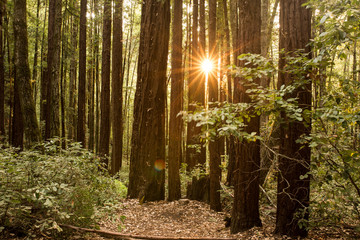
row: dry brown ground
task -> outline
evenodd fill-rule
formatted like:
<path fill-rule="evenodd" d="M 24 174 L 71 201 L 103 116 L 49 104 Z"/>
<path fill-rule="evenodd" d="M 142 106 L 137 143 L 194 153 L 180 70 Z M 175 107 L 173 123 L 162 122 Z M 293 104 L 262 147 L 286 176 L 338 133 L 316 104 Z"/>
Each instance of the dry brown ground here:
<path fill-rule="evenodd" d="M 158 202 L 139 204 L 138 200 L 124 200 L 123 205 L 118 215 L 126 217 L 123 223 L 119 220 L 104 219 L 100 226 L 102 230 L 118 232 L 121 227 L 121 233 L 135 235 L 150 236 L 173 237 L 211 237 L 215 239 L 230 237 L 240 239 L 289 239 L 291 238 L 277 236 L 273 234 L 275 219 L 274 209 L 262 209 L 262 215 L 263 227 L 255 228 L 245 232 L 234 235 L 230 234 L 229 228 L 225 228 L 224 218 L 226 214 L 221 212 L 219 213 L 210 210 L 209 205 L 197 201 L 183 200 L 171 202 L 162 201 Z M 330 228 L 321 228 L 310 231 L 308 239 L 360 239 L 360 235 L 353 230 L 342 227 L 334 227 Z"/>

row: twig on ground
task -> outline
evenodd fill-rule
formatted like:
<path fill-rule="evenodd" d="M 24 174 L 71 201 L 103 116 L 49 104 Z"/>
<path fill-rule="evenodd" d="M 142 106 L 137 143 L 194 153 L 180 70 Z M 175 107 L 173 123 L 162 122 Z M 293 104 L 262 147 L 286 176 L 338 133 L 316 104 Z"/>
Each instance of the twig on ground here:
<path fill-rule="evenodd" d="M 99 230 L 84 228 L 74 226 L 65 224 L 59 224 L 60 227 L 62 227 L 78 231 L 88 232 L 97 234 L 103 237 L 119 239 L 124 240 L 132 240 L 136 239 L 149 240 L 236 240 L 236 238 L 222 238 L 202 237 L 175 237 L 177 236 L 171 237 L 151 236 L 144 236 L 138 235 L 124 234 L 102 230 Z"/>

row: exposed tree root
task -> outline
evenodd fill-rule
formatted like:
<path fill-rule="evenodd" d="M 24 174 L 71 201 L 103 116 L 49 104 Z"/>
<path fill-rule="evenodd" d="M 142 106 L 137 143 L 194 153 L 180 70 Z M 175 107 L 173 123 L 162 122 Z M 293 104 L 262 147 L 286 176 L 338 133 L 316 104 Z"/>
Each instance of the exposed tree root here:
<path fill-rule="evenodd" d="M 74 226 L 65 224 L 59 224 L 61 227 L 84 232 L 94 233 L 107 238 L 112 238 L 124 240 L 132 240 L 136 239 L 149 240 L 236 240 L 236 238 L 222 238 L 202 237 L 171 237 L 151 236 L 132 235 L 130 234 L 121 234 L 121 233 L 99 230 L 84 228 Z"/>

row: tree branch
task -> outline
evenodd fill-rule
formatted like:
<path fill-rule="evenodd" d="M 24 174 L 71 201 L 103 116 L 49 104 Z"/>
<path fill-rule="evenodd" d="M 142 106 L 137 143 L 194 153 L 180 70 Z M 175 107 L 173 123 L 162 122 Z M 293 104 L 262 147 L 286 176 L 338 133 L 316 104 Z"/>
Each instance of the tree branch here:
<path fill-rule="evenodd" d="M 177 236 L 171 237 L 151 236 L 132 235 L 130 234 L 123 234 L 115 232 L 107 231 L 103 230 L 99 230 L 84 228 L 74 226 L 65 224 L 59 224 L 60 227 L 71 229 L 76 231 L 80 231 L 94 233 L 107 238 L 112 238 L 124 240 L 132 240 L 136 239 L 149 240 L 236 240 L 236 238 L 222 238 L 202 237 L 175 237 Z"/>

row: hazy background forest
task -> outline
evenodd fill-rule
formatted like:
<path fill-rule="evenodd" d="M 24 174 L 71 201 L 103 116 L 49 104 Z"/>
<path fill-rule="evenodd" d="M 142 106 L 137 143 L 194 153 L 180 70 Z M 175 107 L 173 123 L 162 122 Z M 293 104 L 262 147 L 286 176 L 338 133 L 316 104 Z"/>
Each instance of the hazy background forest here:
<path fill-rule="evenodd" d="M 46 236 L 56 238 L 68 238 L 70 227 L 104 228 L 103 220 L 117 222 L 119 232 L 126 231 L 122 205 L 134 198 L 141 205 L 164 200 L 178 202 L 183 198 L 209 203 L 209 210 L 226 214 L 226 235 L 208 236 L 217 239 L 224 237 L 241 238 L 241 233 L 255 227 L 271 228 L 275 234 L 296 237 L 316 236 L 316 232 L 342 232 L 338 237 L 357 237 L 360 231 L 360 69 L 359 65 L 360 1 L 356 0 L 171 0 L 0 0 L 0 238 Z"/>

